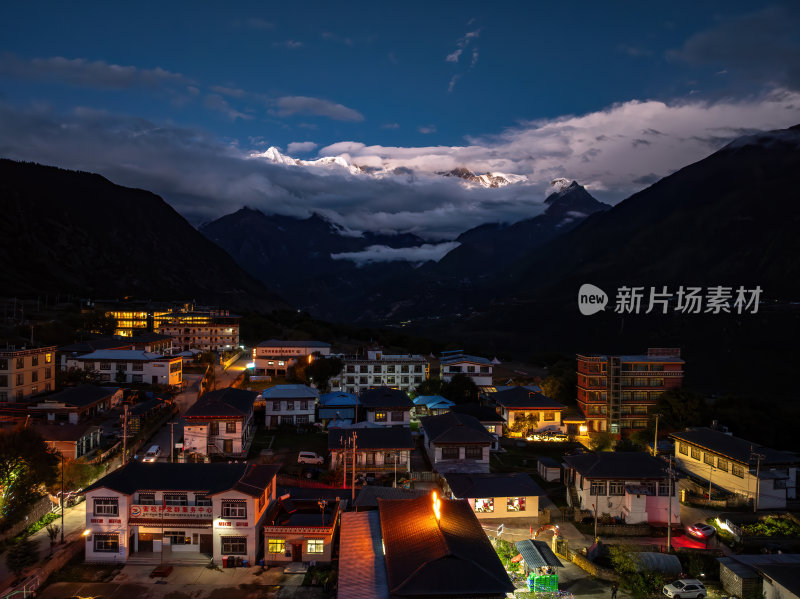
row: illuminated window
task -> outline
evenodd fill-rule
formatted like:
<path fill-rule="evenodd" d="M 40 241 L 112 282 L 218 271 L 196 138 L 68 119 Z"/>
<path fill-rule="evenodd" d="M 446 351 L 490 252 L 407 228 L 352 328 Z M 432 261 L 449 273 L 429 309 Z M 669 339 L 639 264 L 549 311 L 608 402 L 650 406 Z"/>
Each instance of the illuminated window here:
<path fill-rule="evenodd" d="M 322 554 L 324 551 L 324 539 L 309 539 L 307 542 L 307 553 L 312 554 Z"/>
<path fill-rule="evenodd" d="M 683 454 L 684 455 L 688 455 L 688 445 L 684 442 L 680 442 L 679 445 L 679 453 Z"/>
<path fill-rule="evenodd" d="M 525 497 L 507 497 L 507 511 L 521 512 L 526 510 L 526 501 Z"/>
<path fill-rule="evenodd" d="M 728 461 L 721 458 L 718 458 L 717 463 L 717 468 L 721 470 L 727 472 L 728 470 Z"/>
<path fill-rule="evenodd" d="M 694 459 L 699 461 L 701 458 L 699 449 L 695 447 L 691 447 L 691 457 Z"/>
<path fill-rule="evenodd" d="M 283 554 L 285 551 L 285 539 L 268 539 L 268 552 L 275 554 Z"/>
<path fill-rule="evenodd" d="M 744 469 L 741 465 L 735 464 L 731 464 L 731 474 L 740 478 L 744 478 Z"/>
<path fill-rule="evenodd" d="M 475 500 L 475 512 L 480 513 L 489 513 L 494 512 L 494 498 L 479 498 Z"/>
<path fill-rule="evenodd" d="M 117 534 L 94 534 L 94 552 L 104 552 L 117 553 L 119 550 L 119 538 Z"/>
<path fill-rule="evenodd" d="M 376 422 L 386 422 L 387 420 L 387 412 L 383 411 L 376 411 L 375 414 L 375 418 L 374 418 Z"/>

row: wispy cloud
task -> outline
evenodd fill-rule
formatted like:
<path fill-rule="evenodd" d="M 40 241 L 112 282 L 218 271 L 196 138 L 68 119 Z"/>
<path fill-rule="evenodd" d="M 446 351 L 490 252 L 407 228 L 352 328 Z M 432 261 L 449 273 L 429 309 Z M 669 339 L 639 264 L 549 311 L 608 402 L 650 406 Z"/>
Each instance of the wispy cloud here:
<path fill-rule="evenodd" d="M 458 242 L 445 242 L 438 244 L 423 244 L 419 246 L 396 248 L 383 245 L 377 245 L 369 246 L 364 250 L 356 252 L 346 252 L 330 255 L 333 260 L 349 260 L 361 264 L 365 264 L 377 262 L 404 261 L 419 263 L 430 261 L 438 261 L 447 253 L 462 244 Z"/>
<path fill-rule="evenodd" d="M 437 129 L 435 125 L 431 124 L 431 125 L 424 126 L 420 126 L 418 127 L 418 131 L 423 134 L 430 134 L 434 133 L 438 130 Z"/>
<path fill-rule="evenodd" d="M 219 94 L 209 94 L 204 101 L 204 105 L 208 108 L 222 113 L 232 120 L 240 119 L 247 120 L 252 120 L 255 116 L 240 111 L 234 108 Z"/>
<path fill-rule="evenodd" d="M 251 29 L 264 31 L 271 30 L 275 28 L 275 24 L 270 21 L 264 19 L 259 17 L 253 17 L 240 21 L 235 21 L 233 26 L 243 26 Z"/>
<path fill-rule="evenodd" d="M 290 116 L 298 114 L 321 116 L 335 120 L 357 122 L 364 120 L 364 116 L 359 112 L 343 105 L 319 98 L 303 96 L 287 96 L 276 99 L 275 104 L 278 108 L 277 112 L 278 116 Z"/>
<path fill-rule="evenodd" d="M 397 123 L 393 122 L 394 123 L 385 123 L 381 125 L 382 130 L 383 129 L 397 129 L 401 126 Z"/>
<path fill-rule="evenodd" d="M 452 92 L 458 80 L 461 76 L 462 75 L 456 74 L 451 77 L 451 78 L 448 85 L 448 92 Z"/>
<path fill-rule="evenodd" d="M 297 49 L 303 47 L 303 42 L 295 40 L 287 40 L 283 41 L 277 41 L 272 43 L 272 47 L 282 47 L 290 49 Z"/>
<path fill-rule="evenodd" d="M 321 38 L 327 41 L 343 44 L 347 46 L 354 46 L 354 41 L 349 37 L 341 36 L 337 34 L 330 32 L 324 32 L 321 34 Z"/>
<path fill-rule="evenodd" d="M 288 144 L 287 149 L 287 153 L 291 155 L 299 153 L 307 153 L 312 151 L 318 147 L 318 144 L 310 141 L 304 142 L 292 142 Z"/>
<path fill-rule="evenodd" d="M 142 68 L 134 66 L 125 66 L 99 61 L 91 61 L 81 58 L 69 59 L 61 56 L 42 58 L 24 59 L 12 53 L 2 53 L 0 57 L 0 74 L 10 77 L 31 80 L 53 80 L 77 86 L 106 89 L 128 89 L 136 87 L 156 88 L 171 84 L 187 84 L 191 82 L 182 75 L 158 67 L 152 68 Z"/>
<path fill-rule="evenodd" d="M 445 61 L 457 63 L 465 49 L 468 47 L 472 40 L 478 38 L 480 34 L 480 29 L 478 29 L 467 33 L 457 41 L 455 50 L 446 56 Z"/>
<path fill-rule="evenodd" d="M 211 87 L 212 91 L 219 94 L 236 98 L 242 98 L 248 95 L 247 91 L 243 89 L 223 86 L 216 85 Z"/>

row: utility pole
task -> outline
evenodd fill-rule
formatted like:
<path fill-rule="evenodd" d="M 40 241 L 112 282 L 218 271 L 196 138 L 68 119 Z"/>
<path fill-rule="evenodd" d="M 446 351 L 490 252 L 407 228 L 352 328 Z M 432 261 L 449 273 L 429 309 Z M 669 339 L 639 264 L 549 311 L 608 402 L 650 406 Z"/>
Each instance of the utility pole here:
<path fill-rule="evenodd" d="M 61 453 L 61 516 L 61 544 L 64 544 L 64 480 L 64 457 Z"/>
<path fill-rule="evenodd" d="M 658 423 L 660 414 L 658 413 L 654 413 L 655 419 L 655 431 L 653 451 L 653 456 L 655 457 L 657 456 L 658 430 Z"/>
<path fill-rule="evenodd" d="M 669 496 L 668 503 L 668 516 L 667 539 L 667 548 L 668 552 L 672 552 L 671 541 L 672 515 L 671 508 L 672 510 L 673 482 L 673 477 L 675 473 L 672 463 L 672 456 L 669 457 L 669 465 L 667 470 L 668 480 L 668 492 Z"/>
<path fill-rule="evenodd" d="M 127 456 L 127 427 L 128 405 L 126 404 L 124 405 L 123 424 L 123 447 L 122 466 L 124 466 L 126 462 Z"/>
<path fill-rule="evenodd" d="M 597 542 L 598 535 L 597 531 L 598 523 L 598 518 L 599 496 L 599 488 L 598 483 L 595 483 L 595 490 L 596 492 L 595 497 L 595 501 L 593 505 L 594 511 L 594 541 Z"/>
<path fill-rule="evenodd" d="M 759 500 L 760 486 L 760 481 L 759 477 L 760 471 L 760 461 L 766 457 L 764 454 L 756 453 L 751 453 L 751 459 L 755 457 L 757 461 L 756 474 L 756 489 L 754 501 L 754 512 L 757 512 Z"/>
<path fill-rule="evenodd" d="M 357 433 L 354 431 L 352 435 L 353 460 L 352 465 L 352 474 L 351 497 L 351 501 L 354 502 L 355 496 L 355 483 L 356 461 L 356 447 Z"/>
<path fill-rule="evenodd" d="M 170 446 L 170 463 L 174 462 L 174 425 L 177 423 L 173 420 L 170 424 L 171 431 L 170 438 L 171 441 Z"/>

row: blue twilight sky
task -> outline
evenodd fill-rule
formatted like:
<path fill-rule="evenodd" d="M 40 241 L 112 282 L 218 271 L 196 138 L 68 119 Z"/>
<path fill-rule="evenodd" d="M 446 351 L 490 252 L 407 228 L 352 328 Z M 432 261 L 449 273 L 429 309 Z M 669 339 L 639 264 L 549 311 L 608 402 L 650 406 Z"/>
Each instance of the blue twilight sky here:
<path fill-rule="evenodd" d="M 540 212 L 551 180 L 560 176 L 580 181 L 598 198 L 613 203 L 748 132 L 800 124 L 800 9 L 798 3 L 696 2 L 418 2 L 396 3 L 156 2 L 4 3 L 0 9 L 0 156 L 99 172 L 120 183 L 152 189 L 197 224 L 244 206 L 301 216 L 317 210 L 351 229 L 411 230 L 431 238 L 451 237 L 484 221 L 514 221 Z M 483 189 L 434 174 L 457 166 L 524 176 L 525 180 L 500 189 Z M 345 163 L 372 168 L 378 175 L 331 167 L 283 165 L 255 155 L 272 146 L 297 159 L 342 156 Z"/>

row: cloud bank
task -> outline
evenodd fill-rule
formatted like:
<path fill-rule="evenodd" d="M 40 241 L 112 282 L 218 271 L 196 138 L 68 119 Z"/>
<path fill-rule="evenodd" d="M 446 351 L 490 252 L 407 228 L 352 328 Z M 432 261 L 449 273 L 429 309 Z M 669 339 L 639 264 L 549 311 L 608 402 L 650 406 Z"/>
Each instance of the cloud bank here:
<path fill-rule="evenodd" d="M 349 260 L 359 264 L 365 264 L 377 262 L 398 261 L 406 261 L 416 263 L 422 263 L 428 261 L 438 261 L 450 251 L 459 246 L 460 242 L 445 242 L 438 244 L 424 244 L 420 246 L 400 248 L 394 248 L 382 245 L 369 246 L 364 250 L 357 252 L 346 252 L 330 255 L 333 260 Z"/>

